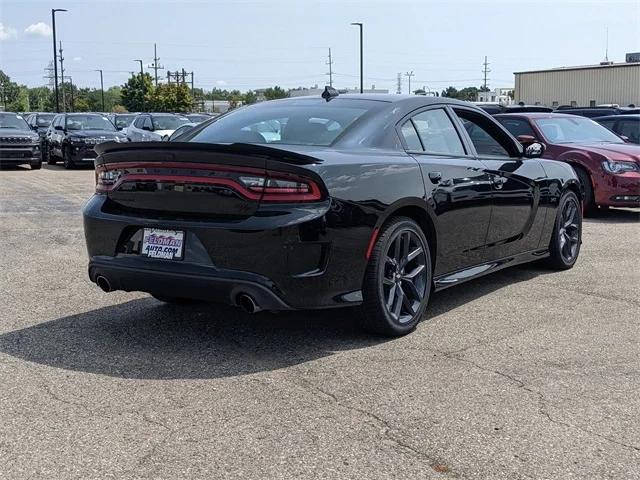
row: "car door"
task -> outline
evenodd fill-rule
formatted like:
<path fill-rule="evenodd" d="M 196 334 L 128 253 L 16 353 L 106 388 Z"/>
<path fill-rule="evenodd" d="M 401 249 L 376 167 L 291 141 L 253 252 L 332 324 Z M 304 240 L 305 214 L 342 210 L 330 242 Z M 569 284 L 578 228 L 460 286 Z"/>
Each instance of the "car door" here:
<path fill-rule="evenodd" d="M 150 141 L 154 140 L 153 125 L 152 121 L 151 116 L 146 116 L 142 125 L 142 141 Z"/>
<path fill-rule="evenodd" d="M 491 178 L 485 170 L 484 165 L 465 149 L 459 130 L 455 126 L 450 113 L 444 106 L 434 106 L 411 113 L 400 122 L 398 130 L 407 151 L 420 165 L 426 192 L 427 200 L 431 202 L 437 217 L 438 247 L 434 276 L 438 276 L 460 270 L 483 262 L 487 231 L 491 214 Z M 465 235 L 459 234 L 464 230 Z"/>
<path fill-rule="evenodd" d="M 541 187 L 547 177 L 540 162 L 535 159 L 526 159 L 522 157 L 522 149 L 512 137 L 493 119 L 482 113 L 470 108 L 455 106 L 453 110 L 464 130 L 467 142 L 478 160 L 486 166 L 491 179 L 493 195 L 491 220 L 486 240 L 488 260 L 492 260 L 504 258 L 516 254 L 537 249 L 539 244 L 541 227 L 544 222 L 544 210 L 539 208 L 541 200 Z"/>
<path fill-rule="evenodd" d="M 54 156 L 61 157 L 62 155 L 62 151 L 61 147 L 62 143 L 63 130 L 65 127 L 65 115 L 58 115 L 55 119 L 54 123 L 52 123 L 51 136 L 50 134 L 49 140 L 51 151 Z"/>

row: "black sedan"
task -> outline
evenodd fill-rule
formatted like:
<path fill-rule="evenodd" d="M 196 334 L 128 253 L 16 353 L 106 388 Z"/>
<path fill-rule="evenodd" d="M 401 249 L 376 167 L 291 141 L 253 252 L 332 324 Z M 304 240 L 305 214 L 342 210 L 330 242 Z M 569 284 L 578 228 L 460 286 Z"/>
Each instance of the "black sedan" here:
<path fill-rule="evenodd" d="M 530 138 L 522 138 L 523 146 L 486 113 L 468 103 L 442 98 L 393 95 L 340 95 L 328 89 L 322 97 L 294 98 L 260 103 L 230 112 L 216 121 L 195 127 L 178 141 L 98 145 L 96 193 L 84 206 L 84 227 L 89 256 L 89 277 L 104 290 L 144 291 L 165 302 L 201 300 L 237 305 L 249 311 L 359 306 L 364 328 L 385 335 L 403 335 L 414 329 L 426 309 L 430 293 L 517 264 L 543 259 L 553 268 L 568 269 L 577 261 L 581 242 L 581 187 L 570 165 L 538 159 L 545 147 Z"/>

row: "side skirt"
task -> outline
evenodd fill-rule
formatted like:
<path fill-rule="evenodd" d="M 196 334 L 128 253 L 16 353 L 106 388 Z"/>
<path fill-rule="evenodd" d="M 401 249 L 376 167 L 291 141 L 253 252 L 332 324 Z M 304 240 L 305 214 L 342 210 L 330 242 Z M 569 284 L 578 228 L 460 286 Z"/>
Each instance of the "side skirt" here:
<path fill-rule="evenodd" d="M 440 291 L 449 287 L 463 283 L 503 269 L 509 267 L 538 260 L 549 256 L 549 249 L 541 249 L 522 253 L 517 255 L 495 260 L 468 268 L 436 277 L 433 280 L 435 291 Z"/>

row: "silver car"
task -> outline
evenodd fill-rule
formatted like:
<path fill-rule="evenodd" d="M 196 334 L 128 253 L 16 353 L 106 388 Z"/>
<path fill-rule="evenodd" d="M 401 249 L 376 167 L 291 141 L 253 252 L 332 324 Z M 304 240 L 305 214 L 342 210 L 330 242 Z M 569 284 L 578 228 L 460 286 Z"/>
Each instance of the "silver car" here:
<path fill-rule="evenodd" d="M 143 113 L 138 115 L 127 129 L 127 137 L 130 141 L 135 142 L 158 141 L 167 140 L 176 129 L 182 125 L 190 122 L 188 118 L 170 113 Z"/>

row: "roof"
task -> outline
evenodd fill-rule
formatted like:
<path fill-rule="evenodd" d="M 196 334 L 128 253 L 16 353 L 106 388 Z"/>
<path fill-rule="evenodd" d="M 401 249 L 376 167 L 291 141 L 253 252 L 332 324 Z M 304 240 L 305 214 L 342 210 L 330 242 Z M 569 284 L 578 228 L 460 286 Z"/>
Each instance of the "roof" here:
<path fill-rule="evenodd" d="M 557 67 L 546 69 L 524 71 L 514 72 L 514 75 L 534 73 L 553 72 L 557 72 L 577 70 L 600 69 L 612 68 L 629 67 L 640 67 L 640 62 L 625 62 L 623 63 L 618 63 L 600 64 L 577 66 L 569 66 Z"/>
<path fill-rule="evenodd" d="M 609 115 L 592 118 L 592 120 L 617 119 L 616 120 L 620 119 L 621 120 L 629 119 L 636 120 L 640 121 L 640 114 L 626 114 L 622 115 Z"/>
<path fill-rule="evenodd" d="M 394 94 L 382 94 L 368 93 L 359 94 L 341 94 L 333 98 L 345 99 L 362 100 L 377 101 L 391 103 L 412 102 L 424 105 L 433 104 L 449 103 L 469 106 L 473 106 L 473 103 L 463 101 L 446 97 L 437 97 L 422 95 Z M 317 95 L 312 96 L 290 97 L 272 101 L 282 102 L 293 101 L 299 102 L 302 101 L 316 101 L 320 99 L 324 100 L 321 96 Z"/>
<path fill-rule="evenodd" d="M 550 118 L 562 118 L 560 117 L 569 118 L 588 118 L 576 115 L 551 112 L 516 112 L 514 113 L 503 113 L 494 115 L 494 117 L 524 117 L 533 119 Z"/>

